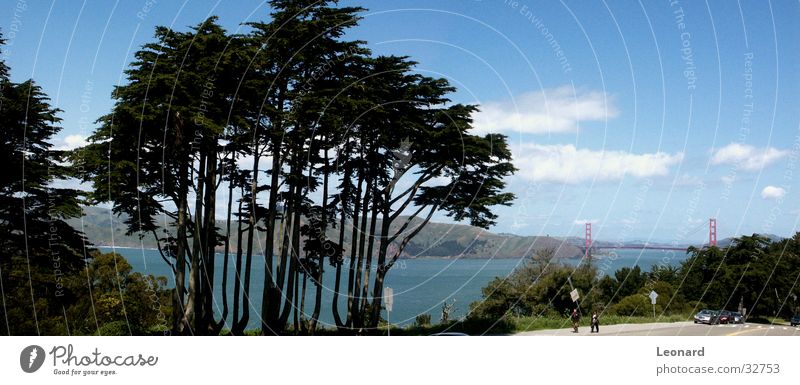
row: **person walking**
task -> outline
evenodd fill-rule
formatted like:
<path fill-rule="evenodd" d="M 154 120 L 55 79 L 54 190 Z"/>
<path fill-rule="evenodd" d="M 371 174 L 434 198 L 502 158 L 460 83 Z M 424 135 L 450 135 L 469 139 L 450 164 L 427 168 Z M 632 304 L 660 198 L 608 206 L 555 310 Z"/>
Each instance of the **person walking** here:
<path fill-rule="evenodd" d="M 599 318 L 596 312 L 596 311 L 592 313 L 591 326 L 591 333 L 599 333 Z"/>
<path fill-rule="evenodd" d="M 571 315 L 571 319 L 573 324 L 573 333 L 578 333 L 578 328 L 580 319 L 580 315 L 578 312 L 577 308 L 574 308 Z"/>

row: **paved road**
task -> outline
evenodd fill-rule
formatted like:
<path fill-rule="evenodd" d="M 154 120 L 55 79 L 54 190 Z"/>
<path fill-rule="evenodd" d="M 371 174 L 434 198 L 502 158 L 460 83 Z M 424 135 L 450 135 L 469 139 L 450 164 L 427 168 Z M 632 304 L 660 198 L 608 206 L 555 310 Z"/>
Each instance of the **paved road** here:
<path fill-rule="evenodd" d="M 800 336 L 800 327 L 791 327 L 787 325 L 771 325 L 749 324 L 725 325 L 712 325 L 695 324 L 691 322 L 677 322 L 671 323 L 627 324 L 600 326 L 600 333 L 590 333 L 590 328 L 587 326 L 579 328 L 579 333 L 573 333 L 571 328 L 543 330 L 520 333 L 516 335 L 529 336 L 658 336 Z"/>

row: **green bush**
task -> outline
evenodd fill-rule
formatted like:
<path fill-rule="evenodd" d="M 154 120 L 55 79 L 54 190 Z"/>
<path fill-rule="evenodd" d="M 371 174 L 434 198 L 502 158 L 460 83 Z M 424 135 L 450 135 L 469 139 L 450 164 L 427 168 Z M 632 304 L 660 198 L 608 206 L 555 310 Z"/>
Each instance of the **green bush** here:
<path fill-rule="evenodd" d="M 634 294 L 623 298 L 609 309 L 610 314 L 629 317 L 632 316 L 645 316 L 653 314 L 652 306 L 649 299 L 645 296 L 641 294 Z M 656 311 L 658 312 L 658 307 Z"/>
<path fill-rule="evenodd" d="M 422 327 L 429 326 L 431 323 L 431 315 L 429 314 L 421 314 L 416 316 L 414 324 L 415 327 Z"/>
<path fill-rule="evenodd" d="M 99 336 L 117 336 L 140 335 L 146 335 L 145 331 L 137 325 L 130 324 L 125 321 L 111 321 L 113 322 L 106 323 L 100 326 L 100 327 L 95 334 Z"/>

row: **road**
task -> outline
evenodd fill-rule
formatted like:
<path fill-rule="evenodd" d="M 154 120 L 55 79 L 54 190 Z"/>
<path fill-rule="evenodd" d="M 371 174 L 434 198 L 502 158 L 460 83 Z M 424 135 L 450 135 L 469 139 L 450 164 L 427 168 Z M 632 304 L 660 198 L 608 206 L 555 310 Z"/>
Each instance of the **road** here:
<path fill-rule="evenodd" d="M 600 326 L 600 333 L 591 333 L 588 326 L 579 327 L 579 333 L 573 333 L 572 328 L 541 330 L 519 333 L 515 335 L 524 336 L 800 336 L 800 327 L 792 327 L 785 325 L 740 324 L 734 325 L 711 325 L 695 324 L 691 322 L 677 322 L 671 323 L 627 324 Z"/>

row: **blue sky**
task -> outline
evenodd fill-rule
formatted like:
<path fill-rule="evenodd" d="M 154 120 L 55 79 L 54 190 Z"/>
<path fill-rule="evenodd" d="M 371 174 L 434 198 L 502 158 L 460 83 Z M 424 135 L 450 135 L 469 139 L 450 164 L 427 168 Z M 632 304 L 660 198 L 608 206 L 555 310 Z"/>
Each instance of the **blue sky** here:
<path fill-rule="evenodd" d="M 447 78 L 459 89 L 453 100 L 482 105 L 475 125 L 478 132 L 501 132 L 509 136 L 519 173 L 509 180 L 509 189 L 519 196 L 514 207 L 497 209 L 500 219 L 493 231 L 521 234 L 582 235 L 584 221 L 594 222 L 596 238 L 610 240 L 702 241 L 707 237 L 707 218 L 718 217 L 720 238 L 757 232 L 789 235 L 796 232 L 800 211 L 797 163 L 800 152 L 800 79 L 798 75 L 800 30 L 798 2 L 728 1 L 670 1 L 543 2 L 502 0 L 376 1 L 345 1 L 341 4 L 369 7 L 360 26 L 350 32 L 350 37 L 366 40 L 376 54 L 408 55 L 419 62 L 419 72 Z M 34 77 L 61 110 L 64 130 L 58 139 L 60 147 L 74 146 L 93 129 L 92 121 L 110 110 L 112 86 L 126 80 L 122 72 L 139 46 L 151 39 L 156 24 L 183 29 L 215 14 L 229 31 L 236 31 L 242 22 L 267 19 L 268 9 L 262 1 L 31 1 L 3 0 L 0 4 L 0 27 L 8 43 L 2 53 L 16 81 Z"/>

